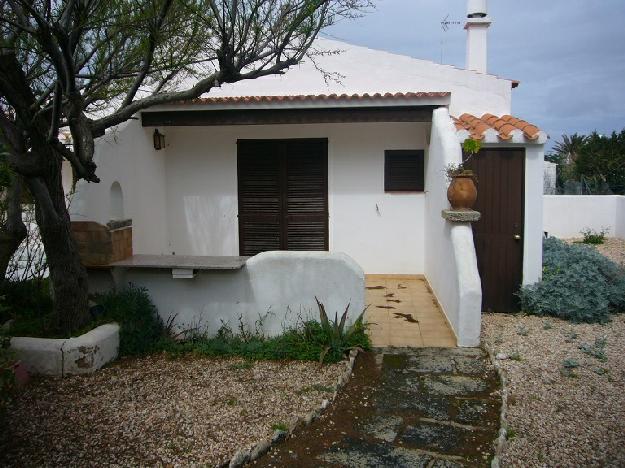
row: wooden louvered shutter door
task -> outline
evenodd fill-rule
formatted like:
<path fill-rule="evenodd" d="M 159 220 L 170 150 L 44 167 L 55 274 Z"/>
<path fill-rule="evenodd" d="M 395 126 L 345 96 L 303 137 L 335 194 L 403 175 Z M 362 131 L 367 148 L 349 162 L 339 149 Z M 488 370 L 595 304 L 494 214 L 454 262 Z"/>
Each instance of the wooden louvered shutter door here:
<path fill-rule="evenodd" d="M 311 251 L 328 250 L 327 146 L 327 139 L 295 139 L 291 140 L 238 140 L 238 182 L 240 255 L 255 255 L 260 252 L 274 250 L 288 250 Z"/>
<path fill-rule="evenodd" d="M 285 212 L 286 216 L 284 230 L 287 250 L 310 251 L 319 251 L 328 250 L 327 146 L 327 140 L 289 140 L 286 144 L 286 163 Z"/>
<path fill-rule="evenodd" d="M 270 140 L 264 141 L 240 140 L 238 144 L 238 190 L 240 255 L 249 256 L 265 251 L 281 249 L 282 201 L 281 164 L 282 156 L 275 142 Z"/>

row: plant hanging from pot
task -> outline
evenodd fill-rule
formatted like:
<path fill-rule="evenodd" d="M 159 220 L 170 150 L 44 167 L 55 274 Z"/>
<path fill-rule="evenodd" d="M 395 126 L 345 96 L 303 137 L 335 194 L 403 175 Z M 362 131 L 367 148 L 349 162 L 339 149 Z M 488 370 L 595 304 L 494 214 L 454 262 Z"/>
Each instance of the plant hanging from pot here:
<path fill-rule="evenodd" d="M 450 182 L 447 193 L 447 197 L 453 210 L 471 210 L 477 198 L 476 178 L 472 170 L 467 168 L 467 164 L 470 160 L 481 148 L 481 141 L 469 138 L 463 142 L 463 155 L 465 156 L 463 162 L 458 164 L 451 163 L 445 167 L 445 173 L 448 180 Z"/>

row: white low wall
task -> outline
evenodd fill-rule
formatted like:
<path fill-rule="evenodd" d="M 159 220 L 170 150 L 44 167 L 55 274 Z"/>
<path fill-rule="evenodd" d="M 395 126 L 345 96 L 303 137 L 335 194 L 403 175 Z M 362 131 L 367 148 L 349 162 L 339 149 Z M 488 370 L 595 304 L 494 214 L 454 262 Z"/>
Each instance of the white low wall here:
<path fill-rule="evenodd" d="M 584 229 L 589 228 L 597 231 L 605 228 L 609 228 L 608 236 L 613 237 L 625 238 L 625 196 L 619 195 L 544 195 L 543 200 L 543 230 L 553 236 L 563 238 L 581 237 L 580 231 Z"/>
<path fill-rule="evenodd" d="M 481 319 L 481 285 L 470 223 L 449 223 L 441 217 L 441 210 L 448 208 L 448 201 L 446 196 L 447 186 L 444 173 L 445 166 L 450 163 L 460 163 L 462 156 L 455 129 L 446 108 L 441 108 L 434 111 L 428 161 L 426 169 L 426 191 L 428 195 L 426 202 L 426 252 L 425 273 L 435 295 L 456 335 L 459 346 L 479 346 Z"/>
<path fill-rule="evenodd" d="M 123 284 L 129 282 L 136 286 L 145 287 L 164 321 L 173 318 L 175 328 L 179 331 L 197 328 L 212 335 L 226 322 L 236 332 L 240 317 L 247 326 L 254 330 L 260 317 L 263 316 L 263 332 L 269 335 L 279 334 L 287 327 L 295 325 L 299 319 L 319 318 L 315 297 L 323 303 L 329 316 L 333 318 L 336 312 L 339 317 L 350 303 L 348 321 L 350 325 L 365 308 L 365 286 L 363 269 L 352 259 L 344 253 L 275 251 L 262 253 L 249 259 L 241 270 L 197 271 L 193 279 L 173 279 L 170 269 L 128 269 L 123 276 Z M 90 292 L 101 291 L 114 287 L 108 272 L 91 270 L 89 274 Z"/>
<path fill-rule="evenodd" d="M 36 374 L 59 376 L 70 374 L 83 374 L 93 372 L 109 362 L 117 358 L 119 350 L 119 324 L 107 324 L 98 327 L 78 337 L 66 339 L 54 339 L 23 337 L 15 337 L 11 339 L 10 347 L 15 352 L 17 357 L 25 366 L 29 373 Z"/>

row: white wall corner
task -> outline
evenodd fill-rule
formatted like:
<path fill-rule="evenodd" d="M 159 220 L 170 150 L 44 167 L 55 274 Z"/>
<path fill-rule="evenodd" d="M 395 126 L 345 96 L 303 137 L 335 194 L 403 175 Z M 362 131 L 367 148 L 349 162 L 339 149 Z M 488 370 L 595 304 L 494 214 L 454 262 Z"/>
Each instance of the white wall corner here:
<path fill-rule="evenodd" d="M 478 346 L 480 342 L 481 324 L 481 307 L 482 297 L 481 282 L 477 265 L 477 259 L 474 245 L 471 224 L 455 224 L 451 230 L 451 236 L 456 262 L 456 273 L 458 278 L 459 310 L 459 321 L 457 335 L 459 347 L 471 347 Z"/>
<path fill-rule="evenodd" d="M 542 250 L 543 228 L 543 190 L 544 168 L 544 145 L 532 145 L 526 147 L 525 168 L 525 204 L 523 270 L 523 285 L 533 284 L 542 278 Z"/>
<path fill-rule="evenodd" d="M 434 111 L 430 149 L 426 166 L 426 188 L 428 195 L 426 201 L 426 253 L 425 274 L 434 293 L 457 338 L 458 346 L 469 347 L 479 345 L 481 322 L 481 285 L 470 223 L 453 225 L 441 217 L 441 210 L 448 208 L 447 187 L 443 169 L 449 164 L 462 162 L 461 149 L 456 131 L 447 109 L 439 108 Z"/>

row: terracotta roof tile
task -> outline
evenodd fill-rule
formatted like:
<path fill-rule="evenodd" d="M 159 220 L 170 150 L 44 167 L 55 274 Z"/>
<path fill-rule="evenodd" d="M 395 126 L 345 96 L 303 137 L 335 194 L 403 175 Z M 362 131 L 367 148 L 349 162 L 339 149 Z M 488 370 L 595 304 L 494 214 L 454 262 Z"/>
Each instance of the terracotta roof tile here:
<path fill-rule="evenodd" d="M 198 98 L 174 103 L 177 104 L 202 104 L 206 105 L 215 104 L 264 103 L 289 102 L 308 102 L 331 101 L 357 101 L 361 102 L 365 101 L 380 100 L 396 101 L 418 99 L 440 98 L 450 96 L 450 92 L 411 92 L 401 93 L 397 93 L 349 94 L 290 95 L 278 96 L 238 96 Z"/>
<path fill-rule="evenodd" d="M 536 126 L 525 121 L 510 115 L 504 115 L 500 117 L 487 113 L 480 118 L 466 113 L 457 118 L 452 116 L 457 131 L 465 130 L 469 132 L 471 138 L 480 140 L 484 138 L 485 132 L 491 129 L 497 132 L 499 138 L 503 140 L 510 140 L 512 137 L 512 132 L 519 129 L 528 140 L 537 140 L 540 135 L 540 129 Z"/>

